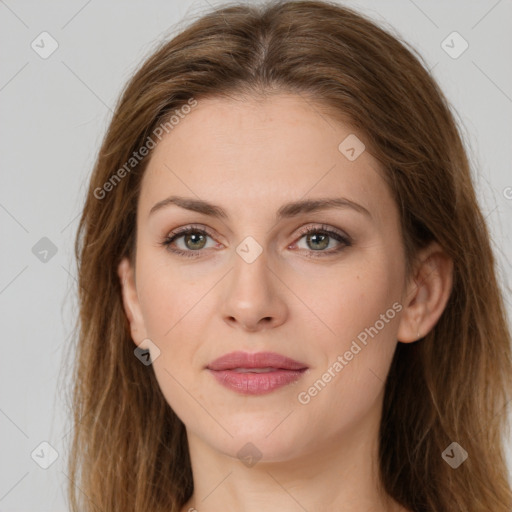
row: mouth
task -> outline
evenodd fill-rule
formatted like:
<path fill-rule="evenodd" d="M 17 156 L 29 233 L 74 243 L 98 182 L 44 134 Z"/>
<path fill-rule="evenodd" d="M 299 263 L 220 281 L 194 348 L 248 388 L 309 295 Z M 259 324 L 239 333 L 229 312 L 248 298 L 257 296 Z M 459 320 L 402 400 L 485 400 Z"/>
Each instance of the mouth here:
<path fill-rule="evenodd" d="M 272 372 L 278 370 L 278 368 L 270 367 L 266 367 L 268 368 L 238 368 L 228 369 L 234 372 L 243 373 L 263 373 Z"/>
<path fill-rule="evenodd" d="M 232 352 L 215 360 L 206 367 L 219 383 L 231 390 L 241 394 L 257 395 L 269 393 L 286 385 L 298 381 L 307 370 L 308 366 L 300 362 L 273 352 L 248 353 L 242 352 Z"/>

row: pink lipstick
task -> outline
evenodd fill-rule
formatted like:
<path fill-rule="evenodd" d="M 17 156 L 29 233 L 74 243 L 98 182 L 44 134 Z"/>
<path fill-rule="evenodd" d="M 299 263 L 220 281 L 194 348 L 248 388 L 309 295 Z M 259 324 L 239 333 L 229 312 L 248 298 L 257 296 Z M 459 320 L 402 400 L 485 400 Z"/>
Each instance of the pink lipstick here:
<path fill-rule="evenodd" d="M 281 387 L 298 380 L 308 368 L 307 365 L 276 353 L 270 352 L 249 353 L 237 351 L 225 355 L 215 360 L 206 367 L 217 381 L 229 389 L 242 394 L 256 395 L 269 393 Z"/>

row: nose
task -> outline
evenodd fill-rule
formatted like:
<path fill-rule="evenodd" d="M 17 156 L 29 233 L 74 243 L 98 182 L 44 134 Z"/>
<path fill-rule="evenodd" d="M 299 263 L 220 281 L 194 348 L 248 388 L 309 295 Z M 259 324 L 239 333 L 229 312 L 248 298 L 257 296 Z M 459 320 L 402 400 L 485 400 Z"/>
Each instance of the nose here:
<path fill-rule="evenodd" d="M 227 278 L 223 294 L 222 315 L 225 321 L 231 327 L 253 332 L 277 327 L 285 322 L 288 314 L 288 309 L 284 295 L 287 289 L 279 272 L 269 266 L 265 251 L 265 249 L 253 262 L 248 262 L 237 254 L 234 257 L 234 267 Z"/>

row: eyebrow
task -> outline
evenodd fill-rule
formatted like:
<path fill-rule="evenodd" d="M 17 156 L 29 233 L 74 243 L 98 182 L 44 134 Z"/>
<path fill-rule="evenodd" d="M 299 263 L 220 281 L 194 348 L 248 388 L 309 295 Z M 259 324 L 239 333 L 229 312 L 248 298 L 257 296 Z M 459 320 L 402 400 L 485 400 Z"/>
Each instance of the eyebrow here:
<path fill-rule="evenodd" d="M 276 217 L 279 220 L 286 218 L 291 218 L 304 213 L 310 213 L 334 208 L 339 209 L 343 209 L 350 208 L 371 218 L 371 213 L 361 205 L 345 198 L 321 198 L 312 200 L 300 200 L 284 204 L 277 212 Z M 182 208 L 199 213 L 217 218 L 226 219 L 228 218 L 226 211 L 219 206 L 215 205 L 203 200 L 178 196 L 171 196 L 156 203 L 150 210 L 149 215 L 170 205 L 176 205 Z"/>

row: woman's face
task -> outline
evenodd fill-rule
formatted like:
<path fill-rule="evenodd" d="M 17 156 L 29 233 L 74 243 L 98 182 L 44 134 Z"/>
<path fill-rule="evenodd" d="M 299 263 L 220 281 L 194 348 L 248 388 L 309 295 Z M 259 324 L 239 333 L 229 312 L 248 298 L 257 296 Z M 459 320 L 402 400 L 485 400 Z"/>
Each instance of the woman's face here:
<path fill-rule="evenodd" d="M 363 147 L 364 137 L 349 126 L 335 122 L 299 96 L 279 94 L 264 101 L 213 99 L 202 100 L 157 144 L 143 179 L 138 205 L 135 286 L 129 279 L 124 282 L 125 302 L 135 342 L 152 351 L 154 373 L 167 401 L 186 426 L 189 435 L 216 450 L 234 457 L 247 454 L 270 461 L 285 460 L 330 447 L 376 426 L 379 418 L 383 387 L 395 348 L 405 292 L 405 262 L 397 209 L 375 159 Z M 251 359 L 250 354 L 272 352 L 300 363 L 294 367 L 274 358 Z M 225 366 L 213 365 L 220 356 L 239 351 L 250 355 L 247 361 L 229 358 Z M 177 231 L 190 227 L 194 230 L 165 244 Z"/>

